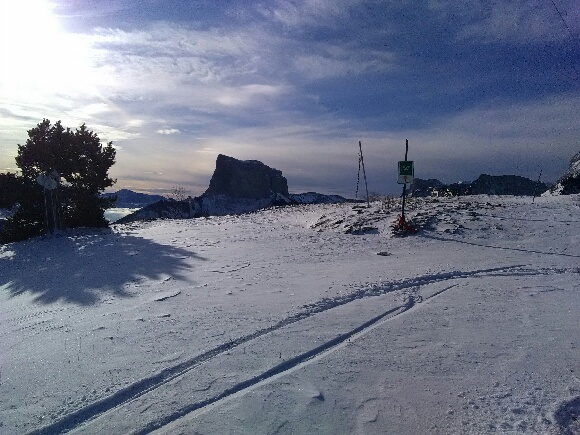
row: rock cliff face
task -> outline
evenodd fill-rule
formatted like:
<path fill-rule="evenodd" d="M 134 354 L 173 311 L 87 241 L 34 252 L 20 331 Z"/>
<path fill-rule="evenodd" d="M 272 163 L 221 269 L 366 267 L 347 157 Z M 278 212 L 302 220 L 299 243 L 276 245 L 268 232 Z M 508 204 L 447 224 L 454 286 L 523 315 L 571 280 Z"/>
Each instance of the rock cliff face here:
<path fill-rule="evenodd" d="M 559 179 L 554 187 L 550 191 L 551 194 L 561 195 L 576 194 L 580 193 L 580 152 L 579 152 L 571 159 L 569 167 L 566 173 Z"/>
<path fill-rule="evenodd" d="M 282 176 L 282 172 L 272 168 L 256 160 L 249 160 L 243 161 L 220 154 L 217 158 L 216 167 L 208 188 L 203 196 L 212 196 L 223 195 L 235 198 L 260 199 L 275 197 L 278 194 L 288 197 L 288 186 L 286 178 Z"/>

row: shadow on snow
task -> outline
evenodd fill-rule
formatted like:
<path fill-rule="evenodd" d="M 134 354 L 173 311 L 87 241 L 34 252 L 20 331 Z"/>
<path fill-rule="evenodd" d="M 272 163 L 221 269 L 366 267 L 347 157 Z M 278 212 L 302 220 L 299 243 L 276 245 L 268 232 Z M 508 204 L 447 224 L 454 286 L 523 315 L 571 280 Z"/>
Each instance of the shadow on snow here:
<path fill-rule="evenodd" d="M 557 252 L 541 251 L 530 249 L 511 247 L 498 246 L 481 243 L 470 242 L 470 241 L 454 239 L 446 237 L 424 234 L 421 235 L 424 237 L 430 239 L 441 241 L 460 243 L 473 246 L 489 248 L 505 250 L 544 255 L 563 256 L 565 257 L 580 258 L 580 256 L 578 255 Z"/>
<path fill-rule="evenodd" d="M 147 239 L 130 235 L 114 233 L 110 230 L 77 230 L 68 234 L 36 239 L 4 246 L 0 246 L 0 287 L 5 287 L 12 297 L 28 292 L 36 295 L 35 302 L 49 304 L 61 301 L 87 306 L 95 304 L 108 294 L 113 296 L 127 298 L 133 296 L 127 290 L 127 283 L 137 283 L 142 279 L 159 280 L 169 278 L 187 281 L 186 272 L 192 270 L 191 260 L 205 260 L 191 251 L 177 247 L 159 244 Z"/>

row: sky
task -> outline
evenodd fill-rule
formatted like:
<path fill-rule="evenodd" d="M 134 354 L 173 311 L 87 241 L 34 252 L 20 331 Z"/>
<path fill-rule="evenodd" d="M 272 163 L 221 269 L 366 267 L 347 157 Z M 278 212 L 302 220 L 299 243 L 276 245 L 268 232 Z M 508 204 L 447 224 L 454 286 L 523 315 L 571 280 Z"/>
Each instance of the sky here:
<path fill-rule="evenodd" d="M 189 1 L 155 0 L 23 0 L 0 2 L 0 172 L 16 171 L 17 145 L 26 143 L 27 131 L 45 118 L 73 129 L 84 123 L 105 142 L 113 141 L 118 156 L 109 174 L 118 181 L 112 190 L 127 188 L 144 192 L 168 194 L 180 187 L 193 196 L 206 191 L 219 153 L 245 160 L 258 160 L 283 172 L 292 193 L 311 191 L 355 197 L 361 140 L 369 191 L 384 194 L 397 193 L 397 161 L 404 159 L 406 138 L 409 142 L 409 160 L 415 161 L 415 176 L 448 182 L 471 181 L 483 173 L 493 175 L 518 175 L 549 182 L 563 175 L 572 156 L 580 150 L 580 3 L 576 0 L 428 0 L 424 1 L 330 0 L 211 0 Z"/>

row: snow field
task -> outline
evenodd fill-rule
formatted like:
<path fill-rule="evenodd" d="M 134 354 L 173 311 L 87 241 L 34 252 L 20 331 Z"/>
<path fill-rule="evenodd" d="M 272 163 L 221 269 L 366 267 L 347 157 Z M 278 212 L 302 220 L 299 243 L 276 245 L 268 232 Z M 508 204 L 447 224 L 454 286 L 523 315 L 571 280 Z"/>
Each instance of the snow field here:
<path fill-rule="evenodd" d="M 558 433 L 575 430 L 580 393 L 578 340 L 580 229 L 578 196 L 535 198 L 503 198 L 482 196 L 439 200 L 415 200 L 410 206 L 410 215 L 424 227 L 418 236 L 392 239 L 389 229 L 397 214 L 375 202 L 370 209 L 343 205 L 315 205 L 269 210 L 241 216 L 119 225 L 102 232 L 79 231 L 0 247 L 0 393 L 0 433 L 76 431 L 80 433 L 146 433 L 153 430 L 168 433 L 454 433 L 521 432 Z"/>

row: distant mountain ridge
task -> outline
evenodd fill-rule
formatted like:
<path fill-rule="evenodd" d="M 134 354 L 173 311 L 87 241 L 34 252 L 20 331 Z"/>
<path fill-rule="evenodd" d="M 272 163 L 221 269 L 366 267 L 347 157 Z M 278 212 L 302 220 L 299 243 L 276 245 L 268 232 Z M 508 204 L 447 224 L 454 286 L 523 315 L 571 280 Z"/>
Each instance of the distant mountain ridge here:
<path fill-rule="evenodd" d="M 327 195 L 314 192 L 307 192 L 305 193 L 293 194 L 289 194 L 289 198 L 295 202 L 299 204 L 313 204 L 336 203 L 348 202 L 351 201 L 339 195 Z"/>
<path fill-rule="evenodd" d="M 436 179 L 425 180 L 416 178 L 413 183 L 411 196 L 421 197 L 439 194 L 464 195 L 479 195 L 483 194 L 498 195 L 532 196 L 541 194 L 547 190 L 548 186 L 544 183 L 538 181 L 534 181 L 522 176 L 510 175 L 493 176 L 485 174 L 481 174 L 475 181 L 468 183 L 459 183 L 445 184 Z"/>
<path fill-rule="evenodd" d="M 166 197 L 159 195 L 154 195 L 136 192 L 128 189 L 123 189 L 112 193 L 104 193 L 102 197 L 117 197 L 114 207 L 119 208 L 141 208 L 156 202 L 167 199 Z"/>

